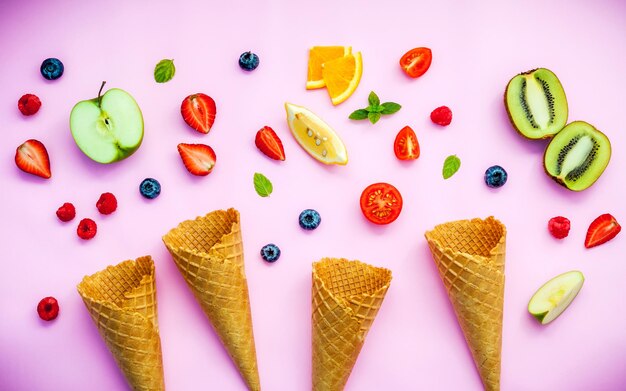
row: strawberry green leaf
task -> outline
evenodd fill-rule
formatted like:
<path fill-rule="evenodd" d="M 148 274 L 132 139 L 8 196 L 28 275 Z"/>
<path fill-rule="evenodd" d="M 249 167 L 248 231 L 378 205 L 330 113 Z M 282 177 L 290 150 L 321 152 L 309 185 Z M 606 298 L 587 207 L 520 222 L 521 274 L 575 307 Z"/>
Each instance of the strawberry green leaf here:
<path fill-rule="evenodd" d="M 455 155 L 450 155 L 445 159 L 442 172 L 444 180 L 445 179 L 447 179 L 454 175 L 459 169 L 461 165 L 461 162 L 459 158 Z"/>
<path fill-rule="evenodd" d="M 380 105 L 380 101 L 378 96 L 374 93 L 376 92 L 371 91 L 368 97 L 368 102 L 371 108 L 373 109 Z"/>
<path fill-rule="evenodd" d="M 385 102 L 380 106 L 384 108 L 381 112 L 381 114 L 387 115 L 392 114 L 397 112 L 401 109 L 401 105 L 394 102 Z"/>
<path fill-rule="evenodd" d="M 255 189 L 258 195 L 262 197 L 267 197 L 271 194 L 273 190 L 273 186 L 270 180 L 261 173 L 255 173 L 253 179 Z"/>
<path fill-rule="evenodd" d="M 369 118 L 368 117 L 368 111 L 364 109 L 360 109 L 355 111 L 350 114 L 349 119 L 357 120 L 361 120 Z"/>
<path fill-rule="evenodd" d="M 371 123 L 374 124 L 381 118 L 381 113 L 373 112 L 369 112 L 368 115 L 368 117 Z"/>
<path fill-rule="evenodd" d="M 170 81 L 174 77 L 175 73 L 175 68 L 173 60 L 165 59 L 159 62 L 156 66 L 154 72 L 154 78 L 157 83 L 164 83 Z"/>

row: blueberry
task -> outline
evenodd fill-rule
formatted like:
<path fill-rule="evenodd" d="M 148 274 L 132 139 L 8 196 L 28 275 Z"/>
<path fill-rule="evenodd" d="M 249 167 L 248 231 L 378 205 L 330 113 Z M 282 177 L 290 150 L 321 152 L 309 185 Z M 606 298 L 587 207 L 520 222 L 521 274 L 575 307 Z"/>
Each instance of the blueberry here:
<path fill-rule="evenodd" d="M 140 192 L 142 196 L 149 199 L 153 199 L 159 196 L 161 190 L 161 186 L 159 182 L 155 179 L 151 178 L 145 178 L 141 183 L 139 187 Z"/>
<path fill-rule="evenodd" d="M 259 58 L 256 54 L 249 51 L 247 52 L 242 53 L 239 59 L 239 65 L 242 69 L 247 71 L 251 71 L 257 68 L 259 64 Z"/>
<path fill-rule="evenodd" d="M 490 167 L 486 170 L 484 178 L 485 182 L 489 188 L 498 188 L 502 186 L 506 183 L 508 175 L 505 169 L 498 165 Z"/>
<path fill-rule="evenodd" d="M 274 244 L 267 244 L 261 249 L 260 253 L 263 259 L 267 262 L 273 263 L 274 262 L 278 260 L 281 254 L 279 247 Z"/>
<path fill-rule="evenodd" d="M 303 229 L 308 230 L 313 230 L 317 228 L 321 222 L 321 218 L 319 213 L 312 209 L 306 209 L 302 211 L 299 217 L 299 224 Z"/>
<path fill-rule="evenodd" d="M 49 58 L 45 59 L 41 65 L 40 71 L 43 77 L 48 80 L 55 80 L 59 78 L 63 75 L 64 70 L 64 66 L 62 62 L 56 58 Z"/>

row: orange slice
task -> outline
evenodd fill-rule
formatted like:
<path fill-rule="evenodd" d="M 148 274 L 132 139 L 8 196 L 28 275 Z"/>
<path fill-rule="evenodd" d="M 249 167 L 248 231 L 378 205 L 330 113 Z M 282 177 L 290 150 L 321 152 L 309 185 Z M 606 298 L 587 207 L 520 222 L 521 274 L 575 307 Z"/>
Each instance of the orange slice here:
<path fill-rule="evenodd" d="M 322 65 L 329 61 L 343 57 L 351 53 L 351 47 L 347 46 L 314 46 L 309 51 L 308 76 L 307 78 L 306 89 L 314 89 L 323 88 L 325 85 L 322 75 Z"/>
<path fill-rule="evenodd" d="M 344 101 L 354 93 L 360 81 L 362 73 L 362 61 L 361 52 L 353 54 L 349 54 L 341 58 L 329 61 L 323 64 L 322 71 L 323 79 L 333 104 L 336 105 Z"/>
<path fill-rule="evenodd" d="M 296 105 L 286 102 L 285 107 L 287 114 L 287 121 L 292 134 L 301 147 L 315 159 L 322 163 L 329 165 L 345 165 L 348 161 L 348 157 L 346 148 L 339 136 L 334 130 L 319 117 L 309 110 L 301 106 Z"/>

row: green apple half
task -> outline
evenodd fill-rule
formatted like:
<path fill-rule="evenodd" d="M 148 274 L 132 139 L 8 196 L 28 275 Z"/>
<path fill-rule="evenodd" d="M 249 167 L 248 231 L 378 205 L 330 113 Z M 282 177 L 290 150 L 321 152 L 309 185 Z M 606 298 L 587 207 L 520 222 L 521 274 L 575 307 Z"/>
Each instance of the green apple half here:
<path fill-rule="evenodd" d="M 538 290 L 532 297 L 529 302 L 528 307 L 529 312 L 538 320 L 543 324 L 547 324 L 555 319 L 567 308 L 577 295 L 582 287 L 584 281 L 584 277 L 582 273 L 578 271 L 571 271 L 557 276 L 550 280 L 541 287 Z"/>
<path fill-rule="evenodd" d="M 144 127 L 143 117 L 140 109 L 133 97 L 123 90 L 115 88 L 108 90 L 105 94 L 101 95 L 105 82 L 103 82 L 97 98 L 78 102 L 72 110 L 70 117 L 70 127 L 74 140 L 82 152 L 96 162 L 106 164 L 122 160 L 133 154 L 139 147 L 143 139 Z"/>

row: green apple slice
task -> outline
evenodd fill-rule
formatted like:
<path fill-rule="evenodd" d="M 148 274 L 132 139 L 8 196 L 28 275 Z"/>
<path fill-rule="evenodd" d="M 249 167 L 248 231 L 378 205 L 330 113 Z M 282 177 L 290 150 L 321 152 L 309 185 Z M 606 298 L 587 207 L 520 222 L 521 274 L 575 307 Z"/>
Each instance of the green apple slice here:
<path fill-rule="evenodd" d="M 567 308 L 577 295 L 583 285 L 584 277 L 582 273 L 578 271 L 570 271 L 555 277 L 547 282 L 541 287 L 537 291 L 532 297 L 529 302 L 528 307 L 529 312 L 542 324 L 547 324 L 555 319 Z"/>
<path fill-rule="evenodd" d="M 74 139 L 81 151 L 94 161 L 106 164 L 121 160 L 133 154 L 139 147 L 143 139 L 144 125 L 141 110 L 132 96 L 121 89 L 114 88 L 109 90 L 103 95 L 91 100 L 81 101 L 74 106 L 70 116 L 70 128 Z"/>

